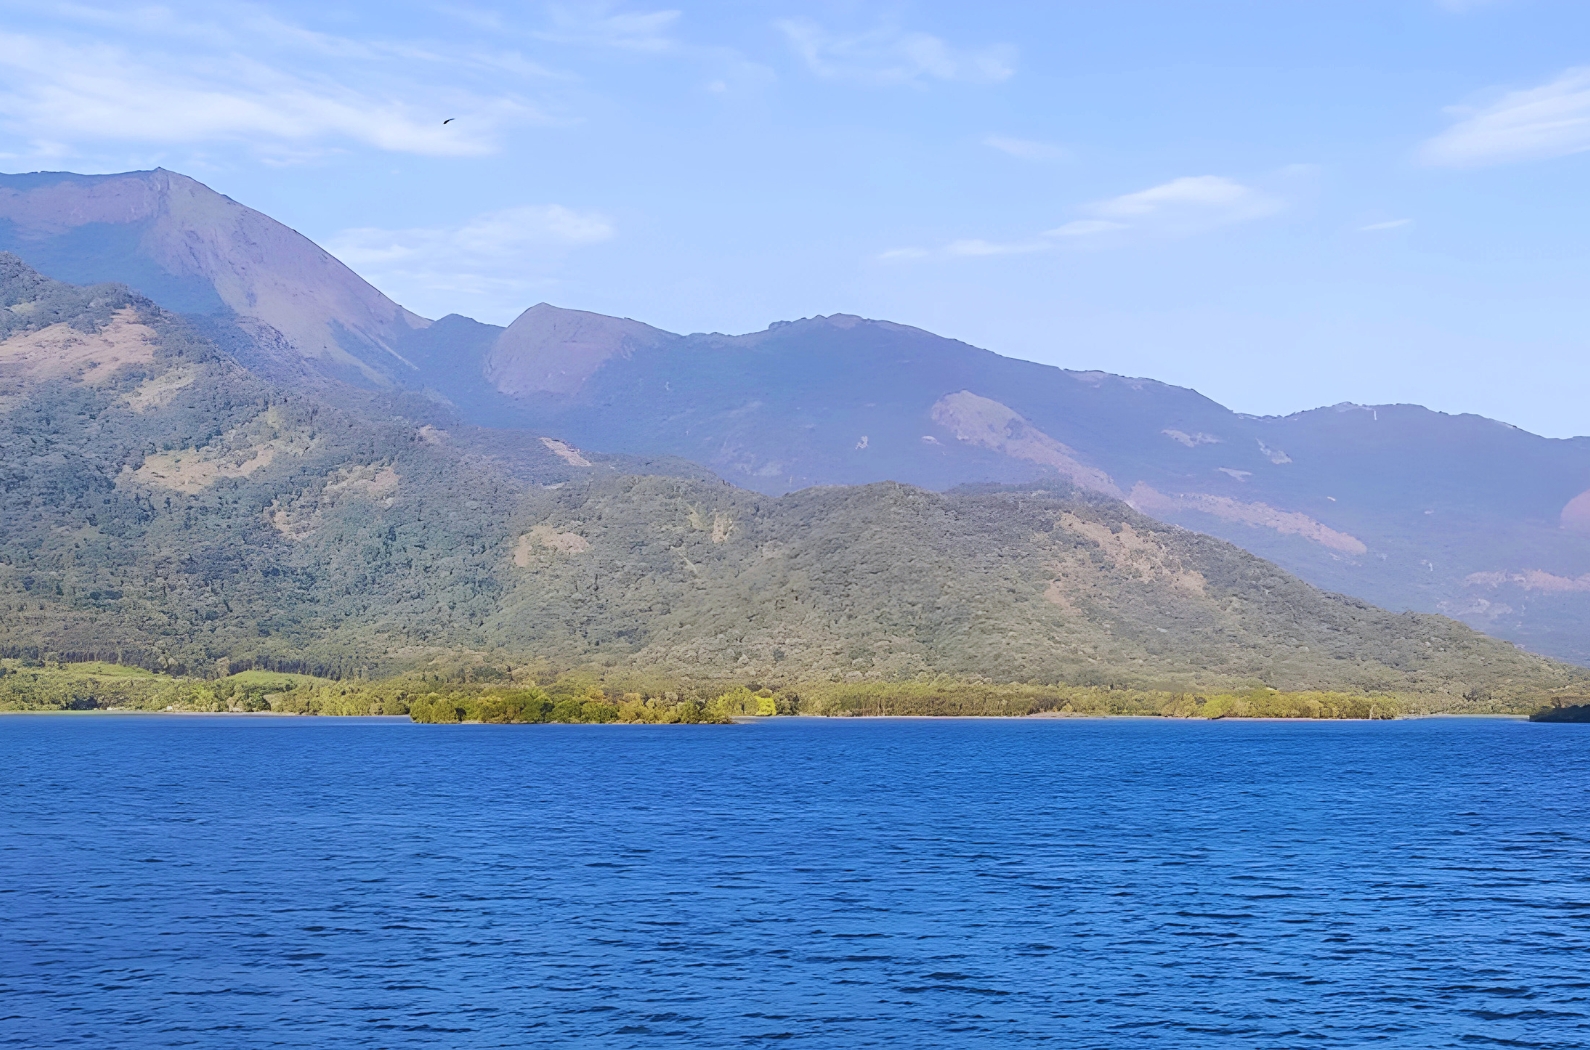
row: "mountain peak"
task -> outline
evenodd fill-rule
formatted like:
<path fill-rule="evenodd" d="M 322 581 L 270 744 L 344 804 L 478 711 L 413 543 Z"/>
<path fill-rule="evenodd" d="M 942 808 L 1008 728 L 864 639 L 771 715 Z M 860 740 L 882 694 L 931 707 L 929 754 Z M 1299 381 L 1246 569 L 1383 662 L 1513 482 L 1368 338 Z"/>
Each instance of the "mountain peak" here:
<path fill-rule="evenodd" d="M 541 394 L 572 395 L 610 358 L 655 346 L 676 337 L 643 323 L 629 319 L 558 307 L 542 302 L 524 311 L 500 336 L 485 359 L 485 377 L 497 390 L 514 398 Z"/>
<path fill-rule="evenodd" d="M 173 311 L 226 317 L 249 335 L 265 355 L 368 385 L 390 385 L 394 376 L 413 370 L 395 349 L 405 334 L 430 322 L 400 307 L 303 235 L 179 172 L 156 169 L 107 175 L 43 172 L 0 176 L 0 248 L 13 251 L 44 274 L 74 283 L 121 282 Z"/>

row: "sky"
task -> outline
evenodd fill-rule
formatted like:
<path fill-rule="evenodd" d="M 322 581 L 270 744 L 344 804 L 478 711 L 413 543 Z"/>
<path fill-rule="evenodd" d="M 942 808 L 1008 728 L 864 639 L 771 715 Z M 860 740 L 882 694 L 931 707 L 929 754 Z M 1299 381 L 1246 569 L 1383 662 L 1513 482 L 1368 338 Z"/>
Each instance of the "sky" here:
<path fill-rule="evenodd" d="M 672 331 L 753 332 L 777 320 L 843 312 L 911 324 L 1005 354 L 1187 385 L 1241 412 L 1276 415 L 1339 402 L 1414 404 L 1491 416 L 1552 437 L 1590 433 L 1590 3 L 1543 0 L 1115 0 L 1099 2 L 821 2 L 627 3 L 343 2 L 104 4 L 0 3 L 0 170 L 110 172 L 161 166 L 188 174 L 314 238 L 397 301 L 430 318 L 456 312 L 503 325 L 536 301 L 636 318 Z"/>

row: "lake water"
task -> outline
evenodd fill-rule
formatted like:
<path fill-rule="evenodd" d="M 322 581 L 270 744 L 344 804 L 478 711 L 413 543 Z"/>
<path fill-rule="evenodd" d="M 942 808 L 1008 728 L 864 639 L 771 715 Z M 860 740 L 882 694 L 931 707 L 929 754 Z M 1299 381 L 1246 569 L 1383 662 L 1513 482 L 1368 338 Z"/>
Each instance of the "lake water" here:
<path fill-rule="evenodd" d="M 35 1047 L 977 1047 L 1045 1043 L 1062 1048 L 1590 1046 L 1590 727 L 1482 719 L 1357 723 L 783 719 L 731 727 L 421 726 L 390 720 L 95 715 L 0 717 L 0 1045 Z"/>

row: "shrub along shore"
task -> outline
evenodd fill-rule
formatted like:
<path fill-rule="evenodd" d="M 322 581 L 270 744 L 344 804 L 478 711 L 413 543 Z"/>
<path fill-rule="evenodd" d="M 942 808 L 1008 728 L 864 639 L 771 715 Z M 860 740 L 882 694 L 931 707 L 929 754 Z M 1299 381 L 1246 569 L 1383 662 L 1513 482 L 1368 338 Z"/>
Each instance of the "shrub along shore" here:
<path fill-rule="evenodd" d="M 253 669 L 212 679 L 180 678 L 108 663 L 34 663 L 0 660 L 0 711 L 72 711 L 77 710 L 264 713 L 337 716 L 406 715 L 417 722 L 714 724 L 745 716 L 1147 716 L 1214 719 L 1225 718 L 1381 719 L 1436 714 L 1528 714 L 1565 706 L 1578 698 L 1549 697 L 1504 702 L 1473 694 L 1464 696 L 1287 692 L 1261 687 L 1200 692 L 1109 687 L 951 681 L 856 682 L 774 686 L 756 683 L 608 681 L 593 673 L 513 670 L 472 667 L 420 672 L 379 680 L 339 680 Z"/>

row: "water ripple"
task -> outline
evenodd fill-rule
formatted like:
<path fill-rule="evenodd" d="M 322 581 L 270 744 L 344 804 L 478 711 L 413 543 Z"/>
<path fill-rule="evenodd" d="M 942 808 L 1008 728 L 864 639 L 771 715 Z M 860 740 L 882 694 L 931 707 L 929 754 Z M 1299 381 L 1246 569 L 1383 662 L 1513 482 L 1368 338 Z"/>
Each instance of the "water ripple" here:
<path fill-rule="evenodd" d="M 1033 1042 L 1065 1048 L 1590 1046 L 1590 731 L 1498 719 L 1373 724 L 1108 721 L 777 720 L 736 727 L 422 727 L 386 720 L 79 716 L 0 720 L 0 1047 L 760 1047 L 978 1047 Z"/>

